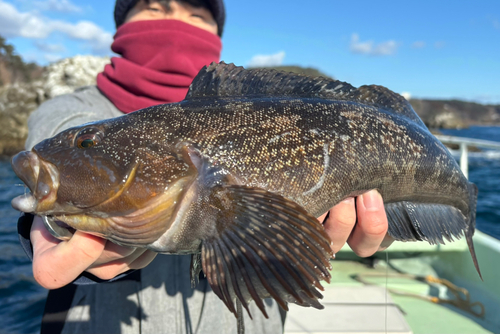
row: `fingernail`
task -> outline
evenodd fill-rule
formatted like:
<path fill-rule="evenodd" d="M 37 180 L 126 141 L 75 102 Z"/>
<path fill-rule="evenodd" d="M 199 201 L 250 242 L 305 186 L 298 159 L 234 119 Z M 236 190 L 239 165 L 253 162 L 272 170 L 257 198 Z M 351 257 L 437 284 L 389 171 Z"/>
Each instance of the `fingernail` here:
<path fill-rule="evenodd" d="M 364 207 L 369 210 L 378 209 L 383 206 L 383 200 L 380 194 L 376 191 L 370 191 L 370 192 L 363 194 L 362 198 Z"/>
<path fill-rule="evenodd" d="M 349 197 L 345 199 L 342 202 L 342 203 L 347 204 L 354 204 L 354 197 Z"/>

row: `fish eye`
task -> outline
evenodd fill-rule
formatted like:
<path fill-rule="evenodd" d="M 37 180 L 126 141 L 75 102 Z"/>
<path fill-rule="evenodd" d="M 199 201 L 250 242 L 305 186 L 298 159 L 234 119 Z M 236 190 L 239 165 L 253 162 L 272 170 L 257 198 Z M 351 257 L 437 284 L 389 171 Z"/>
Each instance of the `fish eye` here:
<path fill-rule="evenodd" d="M 83 149 L 87 149 L 95 146 L 99 144 L 99 143 L 102 139 L 102 134 L 98 129 L 92 128 L 86 128 L 81 131 L 76 135 L 75 140 L 75 144 L 78 148 Z"/>

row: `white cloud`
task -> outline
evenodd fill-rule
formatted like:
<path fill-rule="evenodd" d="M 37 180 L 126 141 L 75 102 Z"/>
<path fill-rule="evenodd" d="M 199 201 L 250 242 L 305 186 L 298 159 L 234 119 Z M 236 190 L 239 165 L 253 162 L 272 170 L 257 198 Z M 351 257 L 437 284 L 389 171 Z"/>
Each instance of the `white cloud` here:
<path fill-rule="evenodd" d="M 34 1 L 33 4 L 37 9 L 44 11 L 52 11 L 65 13 L 76 12 L 81 12 L 83 11 L 81 7 L 79 7 L 67 0 L 46 0 L 44 1 Z"/>
<path fill-rule="evenodd" d="M 351 35 L 350 50 L 353 53 L 369 55 L 377 56 L 388 55 L 392 55 L 397 51 L 398 45 L 394 40 L 391 40 L 384 42 L 376 44 L 372 41 L 361 42 L 358 34 L 354 33 Z"/>
<path fill-rule="evenodd" d="M 52 20 L 44 17 L 35 12 L 28 12 L 20 13 L 16 8 L 9 4 L 0 0 L 0 35 L 8 38 L 17 37 L 21 37 L 37 39 L 44 39 L 54 32 L 58 32 L 63 34 L 72 39 L 83 41 L 90 47 L 94 53 L 101 54 L 106 54 L 110 52 L 110 46 L 113 40 L 112 35 L 93 23 L 88 21 L 81 21 L 75 24 L 57 20 Z"/>
<path fill-rule="evenodd" d="M 372 52 L 373 48 L 373 41 L 363 42 L 359 42 L 359 38 L 358 34 L 353 33 L 351 37 L 350 50 L 354 53 L 369 54 Z"/>
<path fill-rule="evenodd" d="M 411 96 L 411 93 L 407 92 L 402 92 L 400 95 L 404 97 L 406 100 L 410 100 Z"/>
<path fill-rule="evenodd" d="M 438 41 L 434 43 L 434 47 L 437 49 L 440 49 L 444 47 L 445 46 L 445 42 L 443 41 Z"/>
<path fill-rule="evenodd" d="M 252 57 L 247 66 L 250 67 L 265 67 L 278 66 L 282 64 L 285 56 L 285 53 L 286 52 L 282 51 L 275 54 L 269 55 L 256 55 Z"/>
<path fill-rule="evenodd" d="M 492 21 L 492 22 L 495 29 L 500 29 L 500 21 L 495 19 Z"/>
<path fill-rule="evenodd" d="M 0 0 L 0 34 L 6 37 L 16 37 L 41 38 L 47 36 L 48 32 L 42 20 L 34 14 L 28 13 L 20 13 L 11 5 Z"/>
<path fill-rule="evenodd" d="M 100 54 L 109 53 L 111 44 L 113 40 L 112 34 L 104 31 L 93 23 L 88 21 L 81 21 L 76 24 L 72 24 L 55 20 L 52 24 L 54 31 L 58 31 L 65 34 L 72 39 L 87 41 L 94 52 Z"/>
<path fill-rule="evenodd" d="M 414 41 L 416 42 L 412 43 L 412 48 L 418 48 L 416 49 L 424 48 L 426 44 L 425 43 L 424 41 Z"/>

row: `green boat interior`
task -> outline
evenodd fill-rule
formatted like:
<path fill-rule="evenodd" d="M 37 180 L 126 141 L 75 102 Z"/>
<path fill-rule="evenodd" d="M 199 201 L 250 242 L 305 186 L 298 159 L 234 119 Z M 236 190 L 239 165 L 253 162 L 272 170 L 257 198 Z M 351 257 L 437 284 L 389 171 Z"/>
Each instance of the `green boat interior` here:
<path fill-rule="evenodd" d="M 476 230 L 474 238 L 475 246 L 484 280 L 481 280 L 473 265 L 465 240 L 461 240 L 444 245 L 430 245 L 424 242 L 396 242 L 385 251 L 377 253 L 373 257 L 364 259 L 357 257 L 348 246 L 344 246 L 332 262 L 332 284 L 324 284 L 325 289 L 322 303 L 326 309 L 320 310 L 290 305 L 284 333 L 460 333 L 500 333 L 500 286 L 498 282 L 500 267 L 492 265 L 500 256 L 500 241 Z"/>

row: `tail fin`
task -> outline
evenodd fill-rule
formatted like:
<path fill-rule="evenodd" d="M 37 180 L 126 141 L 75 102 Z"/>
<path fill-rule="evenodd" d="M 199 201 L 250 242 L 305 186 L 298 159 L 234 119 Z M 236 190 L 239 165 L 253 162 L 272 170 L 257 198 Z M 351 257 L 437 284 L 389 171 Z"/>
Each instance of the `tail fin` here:
<path fill-rule="evenodd" d="M 476 213 L 476 209 L 478 189 L 476 185 L 472 183 L 469 183 L 470 203 L 471 205 L 469 217 L 469 224 L 467 224 L 467 228 L 464 232 L 469 249 L 474 265 L 482 281 L 483 280 L 478 261 L 476 255 L 472 237 L 473 237 L 475 231 Z"/>

